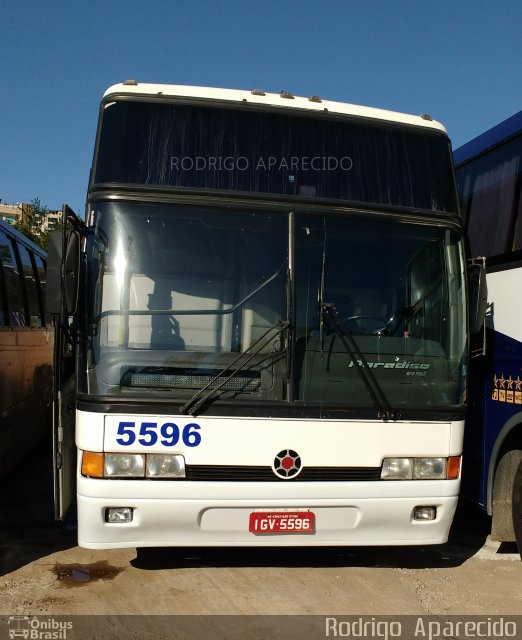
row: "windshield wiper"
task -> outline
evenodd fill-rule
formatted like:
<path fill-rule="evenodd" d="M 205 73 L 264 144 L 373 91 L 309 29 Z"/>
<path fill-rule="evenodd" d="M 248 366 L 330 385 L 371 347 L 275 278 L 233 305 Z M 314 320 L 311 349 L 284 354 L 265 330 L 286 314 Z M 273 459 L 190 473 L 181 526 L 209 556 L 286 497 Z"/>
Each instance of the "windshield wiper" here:
<path fill-rule="evenodd" d="M 278 322 L 271 327 L 261 336 L 256 340 L 243 352 L 221 371 L 214 376 L 203 388 L 198 390 L 180 409 L 181 414 L 189 413 L 194 417 L 201 407 L 205 404 L 240 371 L 266 346 L 278 335 L 291 324 L 287 320 Z M 217 381 L 235 366 L 238 365 L 218 385 L 213 386 Z"/>
<path fill-rule="evenodd" d="M 375 376 L 369 367 L 368 363 L 352 334 L 344 325 L 338 313 L 334 303 L 328 303 L 321 299 L 320 304 L 320 309 L 321 317 L 325 319 L 331 327 L 337 334 L 343 343 L 351 358 L 354 365 L 367 389 L 370 396 L 378 412 L 378 418 L 385 421 L 400 419 L 400 413 L 393 409 L 388 400 Z"/>

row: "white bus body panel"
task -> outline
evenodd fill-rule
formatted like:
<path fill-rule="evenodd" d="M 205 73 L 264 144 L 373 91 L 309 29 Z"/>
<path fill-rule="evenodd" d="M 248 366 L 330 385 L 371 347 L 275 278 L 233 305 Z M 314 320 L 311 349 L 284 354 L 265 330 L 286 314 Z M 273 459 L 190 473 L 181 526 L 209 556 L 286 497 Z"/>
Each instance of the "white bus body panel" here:
<path fill-rule="evenodd" d="M 492 272 L 487 274 L 488 302 L 492 311 L 486 317 L 486 323 L 489 328 L 522 343 L 522 324 L 520 320 L 522 316 L 522 296 L 520 296 L 520 285 L 522 274 L 522 268 L 511 268 Z"/>
<path fill-rule="evenodd" d="M 80 547 L 109 548 L 158 546 L 231 546 L 400 545 L 445 543 L 457 503 L 460 480 L 418 481 L 300 481 L 296 479 L 257 482 L 124 479 L 92 479 L 81 476 L 82 450 L 139 453 L 183 453 L 187 465 L 246 465 L 271 467 L 276 456 L 281 450 L 291 449 L 299 453 L 303 467 L 380 467 L 383 458 L 393 456 L 413 457 L 461 455 L 464 422 L 427 423 L 221 417 L 145 416 L 77 412 L 78 480 L 78 535 Z M 119 422 L 174 422 L 182 430 L 187 425 L 197 423 L 202 442 L 197 446 L 147 447 L 137 444 L 126 448 L 116 443 L 116 428 Z M 249 515 L 254 510 L 269 511 L 278 509 L 315 512 L 316 525 L 314 534 L 254 535 L 248 531 Z M 133 522 L 126 524 L 105 523 L 105 509 L 109 507 L 130 507 L 134 509 Z M 437 518 L 432 521 L 413 521 L 412 514 L 415 506 L 437 506 Z"/>
<path fill-rule="evenodd" d="M 182 98 L 194 101 L 216 101 L 243 104 L 247 103 L 293 110 L 305 110 L 311 112 L 322 112 L 326 111 L 338 114 L 366 118 L 388 122 L 393 122 L 446 132 L 445 127 L 439 122 L 426 115 L 413 115 L 376 108 L 327 100 L 312 100 L 306 97 L 294 96 L 290 99 L 284 96 L 284 92 L 277 94 L 266 92 L 259 93 L 250 91 L 242 90 L 183 85 L 176 85 L 141 83 L 121 83 L 109 87 L 104 94 L 105 99 L 124 95 L 137 96 L 161 96 L 167 98 Z"/>

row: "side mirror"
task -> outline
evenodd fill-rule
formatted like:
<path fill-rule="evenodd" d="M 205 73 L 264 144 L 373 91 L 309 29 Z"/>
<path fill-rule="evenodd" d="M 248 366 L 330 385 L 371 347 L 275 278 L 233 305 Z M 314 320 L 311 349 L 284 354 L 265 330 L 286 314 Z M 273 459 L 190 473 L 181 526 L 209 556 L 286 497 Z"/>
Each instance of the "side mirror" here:
<path fill-rule="evenodd" d="M 484 259 L 480 262 L 473 261 L 468 267 L 469 299 L 469 321 L 470 331 L 472 335 L 478 334 L 484 326 L 485 318 L 488 306 L 487 297 L 487 288 Z"/>
<path fill-rule="evenodd" d="M 80 261 L 80 234 L 74 230 L 65 232 L 65 243 L 64 242 L 63 231 L 57 231 L 49 234 L 47 270 L 47 283 L 46 300 L 47 310 L 54 315 L 61 315 L 62 310 L 66 316 L 72 316 L 76 312 L 78 296 L 78 285 Z M 65 257 L 63 253 L 64 243 L 65 245 Z"/>
<path fill-rule="evenodd" d="M 71 316 L 76 313 L 78 298 L 78 289 L 80 266 L 80 234 L 76 231 L 68 231 L 66 234 L 66 252 L 64 264 L 64 281 L 65 311 L 66 315 Z"/>

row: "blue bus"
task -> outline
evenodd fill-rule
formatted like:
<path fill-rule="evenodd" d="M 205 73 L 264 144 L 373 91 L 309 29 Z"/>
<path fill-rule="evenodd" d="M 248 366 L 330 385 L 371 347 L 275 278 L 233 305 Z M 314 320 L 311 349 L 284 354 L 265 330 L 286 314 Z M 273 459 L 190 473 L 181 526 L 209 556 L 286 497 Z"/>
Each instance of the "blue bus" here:
<path fill-rule="evenodd" d="M 488 291 L 488 307 L 482 340 L 473 346 L 472 373 L 466 443 L 467 456 L 463 476 L 463 492 L 483 507 L 492 518 L 491 539 L 498 541 L 516 541 L 522 553 L 522 294 L 522 110 L 454 151 L 457 185 L 471 256 L 482 259 L 485 265 Z"/>
<path fill-rule="evenodd" d="M 51 317 L 45 307 L 47 254 L 7 222 L 0 219 L 0 478 L 4 477 L 49 431 L 51 411 L 51 401 L 54 330 Z"/>

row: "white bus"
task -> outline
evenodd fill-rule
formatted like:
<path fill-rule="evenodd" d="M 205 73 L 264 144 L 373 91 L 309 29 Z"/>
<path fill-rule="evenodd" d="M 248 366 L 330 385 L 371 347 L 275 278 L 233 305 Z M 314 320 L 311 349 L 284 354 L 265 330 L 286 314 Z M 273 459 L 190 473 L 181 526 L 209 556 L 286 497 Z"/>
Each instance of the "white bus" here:
<path fill-rule="evenodd" d="M 58 382 L 56 426 L 59 518 L 77 493 L 79 545 L 89 548 L 260 545 L 421 545 L 445 543 L 457 502 L 464 424 L 468 344 L 465 260 L 449 140 L 443 127 L 428 116 L 413 116 L 294 95 L 127 82 L 107 89 L 102 101 L 88 195 L 85 230 L 69 231 L 63 242 L 62 304 L 53 303 L 66 328 L 60 336 L 74 345 L 75 370 Z M 74 438 L 77 451 L 76 492 L 72 488 L 70 455 Z"/>

